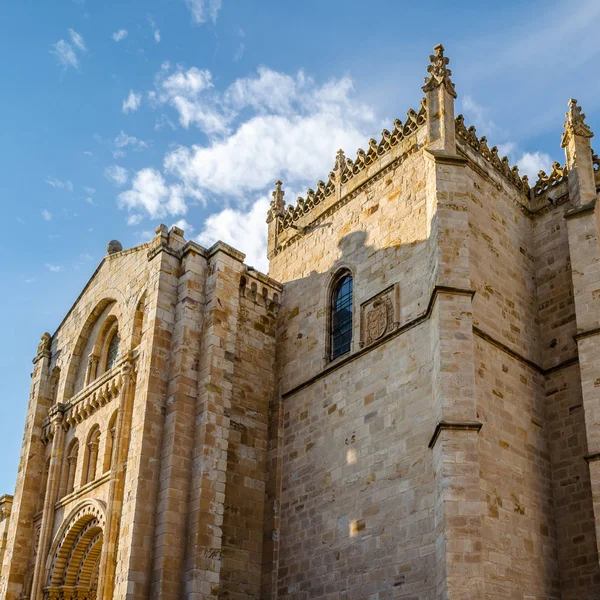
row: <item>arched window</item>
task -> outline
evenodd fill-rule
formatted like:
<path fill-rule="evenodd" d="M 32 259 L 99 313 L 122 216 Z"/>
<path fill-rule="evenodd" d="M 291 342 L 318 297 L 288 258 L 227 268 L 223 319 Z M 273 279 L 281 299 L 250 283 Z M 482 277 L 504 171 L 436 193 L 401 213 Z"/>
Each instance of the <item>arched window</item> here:
<path fill-rule="evenodd" d="M 74 491 L 75 476 L 77 467 L 77 463 L 79 446 L 78 440 L 74 439 L 69 446 L 67 451 L 63 470 L 62 495 L 68 495 Z"/>
<path fill-rule="evenodd" d="M 351 274 L 346 271 L 339 276 L 333 287 L 331 298 L 330 337 L 330 355 L 332 360 L 350 351 L 352 339 L 353 311 L 353 280 Z"/>
<path fill-rule="evenodd" d="M 85 484 L 95 480 L 97 467 L 100 436 L 100 430 L 98 426 L 94 426 L 88 438 L 85 450 L 85 456 L 83 473 L 82 478 L 82 484 Z"/>
<path fill-rule="evenodd" d="M 113 458 L 115 450 L 116 427 L 118 411 L 115 411 L 109 422 L 106 439 L 104 461 L 103 470 L 105 473 L 110 470 L 113 463 Z"/>
<path fill-rule="evenodd" d="M 113 334 L 108 345 L 107 352 L 106 362 L 106 366 L 105 371 L 111 369 L 118 359 L 120 346 L 120 337 L 117 329 Z"/>

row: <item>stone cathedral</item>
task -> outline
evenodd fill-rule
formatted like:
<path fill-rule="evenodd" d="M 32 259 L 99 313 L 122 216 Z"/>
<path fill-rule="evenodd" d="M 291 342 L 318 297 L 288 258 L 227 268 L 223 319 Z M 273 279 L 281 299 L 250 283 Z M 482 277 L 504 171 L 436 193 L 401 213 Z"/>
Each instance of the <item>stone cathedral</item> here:
<path fill-rule="evenodd" d="M 244 254 L 220 242 L 208 249 L 185 239 L 182 229 L 160 225 L 152 241 L 127 250 L 115 241 L 53 335 L 43 334 L 35 358 L 15 495 L 0 498 L 0 599 L 391 600 L 591 600 L 600 598 L 600 226 L 600 161 L 591 148 L 592 132 L 576 99 L 569 102 L 561 144 L 567 159 L 531 183 L 453 110 L 456 92 L 441 44 L 430 58 L 421 104 L 349 159 L 339 150 L 332 172 L 289 206 L 279 181 L 267 216 L 269 276 L 244 264 Z"/>

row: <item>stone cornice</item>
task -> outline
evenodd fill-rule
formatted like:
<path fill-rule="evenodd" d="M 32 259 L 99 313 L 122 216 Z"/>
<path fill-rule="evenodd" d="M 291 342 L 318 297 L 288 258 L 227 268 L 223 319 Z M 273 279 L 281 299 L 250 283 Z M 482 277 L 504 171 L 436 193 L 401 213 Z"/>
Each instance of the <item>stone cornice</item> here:
<path fill-rule="evenodd" d="M 464 166 L 468 164 L 468 159 L 459 155 L 453 155 L 440 151 L 427 149 L 424 151 L 424 155 L 434 159 L 437 164 L 441 164 L 457 166 Z"/>
<path fill-rule="evenodd" d="M 474 431 L 479 432 L 483 426 L 482 422 L 472 421 L 439 421 L 437 424 L 431 439 L 428 444 L 428 448 L 432 449 L 435 445 L 442 431 Z"/>
<path fill-rule="evenodd" d="M 473 326 L 473 334 L 489 343 L 518 361 L 526 365 L 541 375 L 546 376 L 566 367 L 579 363 L 578 355 L 574 356 L 563 361 L 557 365 L 547 368 L 542 367 L 530 359 L 527 358 L 485 332 L 476 326 Z"/>
<path fill-rule="evenodd" d="M 596 453 L 590 454 L 584 456 L 584 459 L 588 464 L 592 462 L 600 461 L 600 452 Z"/>
<path fill-rule="evenodd" d="M 573 337 L 574 341 L 577 342 L 581 340 L 586 338 L 595 336 L 599 334 L 600 334 L 600 327 L 575 334 Z"/>
<path fill-rule="evenodd" d="M 568 220 L 571 219 L 577 218 L 591 214 L 593 214 L 595 210 L 597 200 L 595 199 L 590 202 L 584 205 L 574 207 L 570 209 L 565 213 L 564 218 Z"/>

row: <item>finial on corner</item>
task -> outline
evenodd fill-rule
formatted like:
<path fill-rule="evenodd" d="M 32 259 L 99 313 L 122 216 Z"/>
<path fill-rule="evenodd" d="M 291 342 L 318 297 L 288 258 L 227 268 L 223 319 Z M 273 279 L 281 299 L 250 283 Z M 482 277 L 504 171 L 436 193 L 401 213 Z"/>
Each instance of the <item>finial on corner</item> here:
<path fill-rule="evenodd" d="M 267 219 L 267 223 L 271 222 L 275 217 L 283 215 L 285 207 L 285 203 L 284 199 L 285 191 L 282 190 L 282 183 L 279 179 L 275 183 L 275 190 L 272 192 L 273 200 L 271 201 Z"/>
<path fill-rule="evenodd" d="M 590 128 L 585 122 L 586 115 L 582 112 L 582 108 L 578 105 L 578 101 L 572 97 L 568 102 L 569 108 L 566 114 L 566 120 L 564 124 L 564 131 L 561 142 L 561 147 L 566 147 L 572 135 L 587 138 L 592 138 L 593 134 Z"/>
<path fill-rule="evenodd" d="M 426 93 L 434 90 L 442 84 L 448 92 L 453 98 L 457 98 L 457 94 L 453 83 L 450 78 L 453 72 L 447 66 L 449 63 L 449 58 L 444 55 L 444 48 L 442 44 L 439 44 L 434 47 L 434 54 L 430 55 L 429 59 L 431 63 L 426 69 L 430 76 L 425 78 L 425 85 L 421 88 Z"/>

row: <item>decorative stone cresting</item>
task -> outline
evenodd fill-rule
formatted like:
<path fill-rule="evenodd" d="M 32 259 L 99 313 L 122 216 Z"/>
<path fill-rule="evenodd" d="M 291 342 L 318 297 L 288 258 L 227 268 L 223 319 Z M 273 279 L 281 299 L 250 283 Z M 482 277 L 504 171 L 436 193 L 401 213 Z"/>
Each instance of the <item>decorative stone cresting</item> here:
<path fill-rule="evenodd" d="M 555 188 L 565 181 L 567 180 L 567 170 L 566 166 L 561 166 L 559 162 L 554 162 L 552 166 L 552 171 L 548 176 L 543 170 L 539 170 L 538 179 L 533 189 L 533 193 L 534 197 L 538 197 Z"/>
<path fill-rule="evenodd" d="M 281 230 L 289 229 L 297 221 L 335 192 L 337 184 L 345 184 L 418 130 L 426 121 L 426 101 L 422 98 L 420 108 L 418 112 L 411 109 L 407 112 L 407 120 L 403 123 L 398 118 L 394 122 L 394 127 L 392 131 L 384 129 L 379 144 L 373 137 L 369 141 L 369 149 L 365 152 L 361 147 L 357 151 L 357 158 L 353 161 L 346 157 L 343 150 L 339 150 L 336 157 L 334 168 L 329 174 L 327 182 L 320 180 L 317 184 L 317 190 L 309 189 L 306 194 L 306 198 L 299 197 L 295 206 L 288 205 L 286 209 L 280 181 L 276 182 L 276 188 L 273 194 L 274 199 L 269 210 L 267 223 L 276 216 L 280 219 L 279 226 Z"/>
<path fill-rule="evenodd" d="M 478 139 L 475 126 L 471 126 L 467 128 L 464 122 L 464 116 L 460 114 L 455 118 L 456 130 L 456 135 L 471 148 L 476 151 L 503 176 L 525 194 L 529 195 L 530 186 L 526 175 L 521 177 L 517 166 L 510 167 L 508 157 L 499 158 L 497 145 L 489 148 L 485 135 Z"/>

